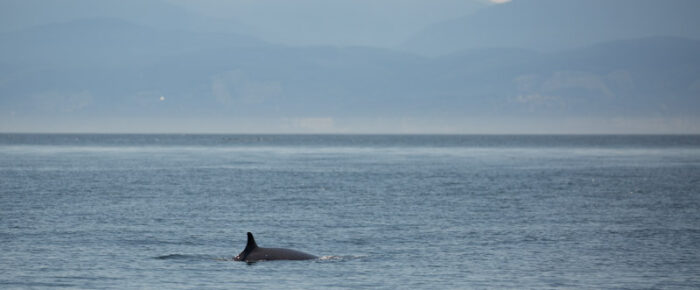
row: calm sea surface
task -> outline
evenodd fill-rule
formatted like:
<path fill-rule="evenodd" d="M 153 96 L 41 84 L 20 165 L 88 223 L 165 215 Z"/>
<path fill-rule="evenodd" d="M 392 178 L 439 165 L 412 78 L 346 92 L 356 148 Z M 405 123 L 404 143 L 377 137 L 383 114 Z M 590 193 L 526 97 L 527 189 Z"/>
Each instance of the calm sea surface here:
<path fill-rule="evenodd" d="M 225 289 L 294 288 L 448 289 L 463 288 L 700 288 L 700 136 L 443 136 L 223 135 L 42 135 L 0 134 L 0 288 L 161 288 L 221 288 Z M 231 261 L 245 246 L 247 230 L 254 233 L 259 246 L 293 248 L 323 257 L 317 261 L 272 261 L 249 264 Z"/>

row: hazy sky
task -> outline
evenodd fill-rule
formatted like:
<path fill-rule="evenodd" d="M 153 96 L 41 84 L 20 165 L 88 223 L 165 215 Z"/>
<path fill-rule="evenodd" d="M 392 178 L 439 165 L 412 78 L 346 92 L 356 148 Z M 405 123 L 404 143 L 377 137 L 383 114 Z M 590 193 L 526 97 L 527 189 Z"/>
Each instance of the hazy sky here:
<path fill-rule="evenodd" d="M 347 45 L 392 46 L 397 45 L 430 24 L 470 14 L 492 3 L 487 0 L 296 0 L 238 0 L 234 1 L 218 0 L 156 0 L 144 1 L 126 0 L 120 1 L 62 0 L 0 0 L 3 8 L 0 12 L 0 31 L 9 31 L 40 24 L 69 21 L 73 19 L 97 17 L 110 17 L 123 18 L 137 23 L 164 28 L 186 29 L 202 31 L 233 32 L 251 34 L 272 42 L 295 45 Z"/>
<path fill-rule="evenodd" d="M 488 2 L 484 0 L 354 0 L 253 0 L 232 1 L 210 0 L 194 1 L 182 0 L 168 0 L 168 1 L 216 18 L 233 18 L 252 28 L 255 34 L 269 41 L 291 44 L 319 44 L 389 46 L 398 44 L 428 25 L 440 21 L 470 14 Z"/>

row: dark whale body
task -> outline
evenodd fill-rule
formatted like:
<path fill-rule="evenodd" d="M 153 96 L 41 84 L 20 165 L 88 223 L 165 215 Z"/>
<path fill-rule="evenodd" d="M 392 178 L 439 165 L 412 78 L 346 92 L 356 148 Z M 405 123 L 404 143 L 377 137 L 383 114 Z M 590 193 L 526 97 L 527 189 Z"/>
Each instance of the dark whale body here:
<path fill-rule="evenodd" d="M 239 261 L 252 262 L 270 260 L 305 260 L 316 259 L 319 257 L 306 253 L 290 249 L 280 248 L 266 248 L 258 247 L 251 232 L 247 232 L 247 236 L 248 238 L 246 247 L 239 255 L 234 258 L 235 261 Z"/>

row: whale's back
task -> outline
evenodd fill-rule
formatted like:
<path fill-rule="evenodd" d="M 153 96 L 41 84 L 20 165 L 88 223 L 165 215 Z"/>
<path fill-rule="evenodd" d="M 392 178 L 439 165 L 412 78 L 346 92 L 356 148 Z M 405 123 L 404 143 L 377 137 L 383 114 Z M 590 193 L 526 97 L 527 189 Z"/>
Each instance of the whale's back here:
<path fill-rule="evenodd" d="M 259 247 L 254 250 L 247 256 L 245 260 L 249 262 L 267 260 L 302 260 L 317 259 L 318 257 L 307 253 L 295 250 L 282 248 L 263 248 Z"/>
<path fill-rule="evenodd" d="M 252 233 L 247 232 L 248 240 L 245 248 L 239 255 L 234 258 L 234 260 L 239 261 L 253 262 L 267 260 L 302 260 L 317 259 L 318 257 L 307 253 L 295 250 L 282 248 L 266 248 L 258 247 Z"/>

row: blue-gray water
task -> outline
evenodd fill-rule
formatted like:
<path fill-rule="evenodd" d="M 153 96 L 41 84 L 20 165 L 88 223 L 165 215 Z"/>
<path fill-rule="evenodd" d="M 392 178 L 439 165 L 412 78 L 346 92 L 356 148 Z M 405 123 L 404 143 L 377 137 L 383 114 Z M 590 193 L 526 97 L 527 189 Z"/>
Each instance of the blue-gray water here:
<path fill-rule="evenodd" d="M 75 288 L 396 288 L 700 288 L 700 136 L 386 136 L 168 135 L 42 135 L 0 134 L 0 288 L 64 287 Z M 260 247 L 288 247 L 324 257 L 317 261 L 272 261 L 249 264 L 230 260 L 245 247 L 247 230 L 253 232 Z"/>

